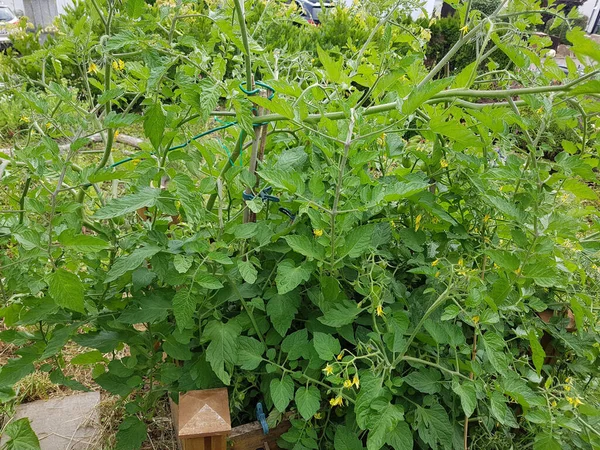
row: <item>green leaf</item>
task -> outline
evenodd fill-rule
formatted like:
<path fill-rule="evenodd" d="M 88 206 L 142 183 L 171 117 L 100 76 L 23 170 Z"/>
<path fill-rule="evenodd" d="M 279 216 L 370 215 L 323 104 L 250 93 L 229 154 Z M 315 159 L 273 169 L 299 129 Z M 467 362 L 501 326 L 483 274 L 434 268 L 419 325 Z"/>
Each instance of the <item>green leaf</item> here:
<path fill-rule="evenodd" d="M 121 128 L 132 125 L 140 120 L 140 116 L 133 114 L 123 114 L 112 111 L 104 118 L 104 128 Z"/>
<path fill-rule="evenodd" d="M 171 301 L 163 297 L 160 291 L 155 291 L 144 296 L 136 297 L 139 300 L 139 304 L 134 304 L 127 307 L 119 317 L 118 321 L 128 324 L 150 323 L 161 322 L 167 319 L 168 313 L 172 306 Z"/>
<path fill-rule="evenodd" d="M 532 352 L 532 359 L 538 375 L 540 375 L 542 370 L 546 354 L 534 330 L 533 329 L 529 331 L 528 336 Z"/>
<path fill-rule="evenodd" d="M 22 418 L 9 423 L 3 430 L 4 434 L 10 438 L 5 444 L 4 449 L 7 450 L 40 450 L 40 444 L 38 438 L 32 428 L 28 418 Z"/>
<path fill-rule="evenodd" d="M 520 264 L 519 258 L 511 253 L 507 251 L 503 250 L 486 250 L 486 254 L 491 257 L 494 262 L 499 266 L 507 270 L 512 271 L 517 270 Z"/>
<path fill-rule="evenodd" d="M 204 78 L 200 83 L 199 105 L 201 113 L 201 117 L 203 121 L 206 121 L 210 115 L 210 114 L 216 107 L 218 103 L 220 95 L 220 90 L 218 85 L 213 82 L 210 78 Z"/>
<path fill-rule="evenodd" d="M 145 187 L 137 193 L 127 195 L 123 197 L 111 200 L 108 204 L 96 211 L 93 217 L 95 219 L 109 219 L 121 216 L 137 210 L 141 208 L 154 206 L 159 197 L 161 192 L 160 189 Z"/>
<path fill-rule="evenodd" d="M 205 288 L 213 290 L 219 289 L 223 287 L 223 284 L 215 277 L 207 273 L 203 272 L 199 272 L 194 279 L 196 283 Z"/>
<path fill-rule="evenodd" d="M 147 438 L 147 429 L 146 424 L 134 416 L 127 416 L 120 425 L 116 437 L 117 441 L 115 450 L 138 450 Z"/>
<path fill-rule="evenodd" d="M 464 146 L 475 147 L 480 147 L 483 145 L 481 139 L 474 134 L 466 125 L 462 124 L 456 119 L 445 120 L 443 116 L 436 116 L 431 119 L 429 124 L 432 131 L 447 137 Z"/>
<path fill-rule="evenodd" d="M 395 450 L 412 450 L 414 445 L 412 433 L 409 426 L 406 422 L 402 421 L 397 424 L 392 430 L 388 432 L 386 439 L 386 443 L 390 446 Z"/>
<path fill-rule="evenodd" d="M 236 120 L 240 126 L 248 135 L 253 136 L 254 133 L 253 122 L 252 123 L 253 115 L 252 111 L 253 105 L 249 100 L 245 99 L 234 99 L 232 102 L 234 109 L 236 113 Z"/>
<path fill-rule="evenodd" d="M 439 404 L 435 404 L 428 408 L 417 406 L 415 417 L 416 421 L 416 428 L 422 440 L 432 448 L 438 448 L 438 441 L 445 448 L 452 448 L 452 443 L 453 429 L 445 409 Z"/>
<path fill-rule="evenodd" d="M 193 263 L 193 259 L 191 256 L 180 254 L 174 255 L 173 262 L 174 266 L 178 273 L 184 274 L 190 269 Z"/>
<path fill-rule="evenodd" d="M 325 361 L 329 361 L 335 358 L 335 356 L 339 354 L 341 350 L 341 346 L 339 340 L 333 336 L 329 334 L 318 332 L 313 332 L 313 344 L 320 358 Z"/>
<path fill-rule="evenodd" d="M 210 343 L 206 350 L 206 358 L 217 377 L 226 385 L 230 385 L 231 376 L 227 369 L 232 369 L 237 359 L 237 348 L 238 336 L 241 329 L 234 321 L 223 323 L 219 321 L 212 321 L 206 326 L 205 333 L 210 338 Z"/>
<path fill-rule="evenodd" d="M 432 369 L 422 369 L 418 371 L 412 371 L 411 373 L 404 377 L 404 381 L 417 390 L 429 394 L 434 394 L 440 391 L 440 382 L 441 376 L 439 371 Z"/>
<path fill-rule="evenodd" d="M 422 86 L 412 89 L 406 100 L 402 104 L 402 112 L 407 115 L 411 114 L 424 104 L 428 100 L 438 93 L 445 89 L 454 79 L 451 77 L 428 82 Z"/>
<path fill-rule="evenodd" d="M 81 353 L 76 356 L 69 361 L 70 364 L 77 365 L 84 365 L 93 364 L 101 362 L 108 362 L 101 352 L 96 350 L 92 350 L 92 351 Z"/>
<path fill-rule="evenodd" d="M 68 309 L 83 313 L 84 311 L 84 287 L 78 276 L 64 269 L 58 269 L 49 276 L 49 288 L 48 292 L 58 306 Z"/>
<path fill-rule="evenodd" d="M 78 252 L 89 253 L 93 253 L 110 248 L 110 244 L 101 238 L 95 236 L 80 234 L 76 234 L 71 230 L 64 230 L 58 237 L 58 241 L 64 246 Z"/>
<path fill-rule="evenodd" d="M 315 240 L 303 235 L 290 235 L 284 237 L 289 246 L 296 252 L 304 256 L 315 259 L 319 260 L 323 260 L 325 256 L 325 252 L 324 248 L 315 241 Z"/>
<path fill-rule="evenodd" d="M 533 450 L 562 450 L 563 448 L 559 441 L 556 440 L 552 434 L 540 434 L 536 436 L 534 441 Z"/>
<path fill-rule="evenodd" d="M 370 248 L 371 240 L 375 227 L 372 225 L 364 225 L 356 228 L 349 232 L 345 239 L 344 243 L 341 247 L 338 254 L 336 256 L 340 259 L 349 256 L 351 259 L 359 256 L 366 252 Z"/>
<path fill-rule="evenodd" d="M 127 0 L 125 9 L 128 15 L 135 19 L 140 17 L 144 10 L 146 4 L 144 0 Z"/>
<path fill-rule="evenodd" d="M 308 345 L 308 333 L 306 329 L 302 329 L 290 334 L 282 341 L 281 348 L 282 352 L 287 353 L 287 360 L 294 361 L 300 358 L 308 358 L 310 351 Z"/>
<path fill-rule="evenodd" d="M 484 334 L 482 339 L 484 346 L 486 355 L 491 364 L 498 373 L 505 375 L 508 370 L 508 357 L 505 351 L 505 341 L 500 335 L 491 331 L 489 331 Z"/>
<path fill-rule="evenodd" d="M 194 325 L 194 316 L 198 300 L 197 296 L 193 295 L 190 289 L 183 288 L 175 294 L 172 301 L 173 305 L 173 311 L 176 323 L 179 330 L 188 329 Z"/>
<path fill-rule="evenodd" d="M 300 387 L 296 392 L 295 397 L 295 401 L 298 411 L 303 418 L 308 421 L 316 414 L 320 407 L 320 400 L 321 398 L 319 389 L 314 386 L 309 386 L 308 388 L 304 387 Z"/>
<path fill-rule="evenodd" d="M 147 259 L 161 251 L 161 248 L 150 245 L 135 249 L 130 255 L 118 257 L 108 272 L 105 282 L 110 282 L 115 280 L 129 271 L 131 271 L 137 268 Z"/>
<path fill-rule="evenodd" d="M 50 357 L 57 355 L 63 348 L 67 343 L 73 333 L 77 327 L 74 325 L 70 325 L 58 329 L 54 329 L 44 351 L 40 357 L 40 360 L 44 360 Z"/>
<path fill-rule="evenodd" d="M 274 405 L 280 413 L 285 412 L 287 407 L 294 396 L 294 383 L 292 379 L 289 375 L 285 375 L 282 379 L 276 378 L 271 381 L 270 386 L 270 394 Z"/>
<path fill-rule="evenodd" d="M 389 433 L 395 429 L 400 421 L 404 420 L 403 409 L 401 406 L 388 403 L 382 408 L 377 407 L 377 413 L 371 424 L 367 438 L 367 450 L 380 450 L 389 436 Z"/>
<path fill-rule="evenodd" d="M 334 442 L 334 448 L 337 450 L 364 450 L 362 443 L 356 434 L 349 427 L 343 426 L 336 427 Z"/>
<path fill-rule="evenodd" d="M 286 102 L 283 98 L 279 97 L 275 97 L 271 100 L 264 97 L 254 96 L 250 98 L 252 102 L 264 108 L 273 112 L 281 115 L 289 119 L 294 119 L 294 109 L 292 105 Z"/>
<path fill-rule="evenodd" d="M 240 336 L 238 339 L 238 351 L 237 364 L 244 370 L 254 370 L 259 366 L 262 361 L 262 356 L 265 350 L 265 346 L 260 342 L 252 337 Z"/>
<path fill-rule="evenodd" d="M 314 265 L 306 262 L 298 266 L 297 267 L 292 259 L 284 259 L 277 267 L 277 274 L 275 280 L 278 292 L 281 295 L 285 294 L 293 290 L 302 283 L 308 281 L 314 269 Z"/>
<path fill-rule="evenodd" d="M 524 277 L 532 279 L 536 284 L 542 287 L 553 287 L 560 283 L 559 277 L 553 263 L 550 260 L 538 259 L 534 262 L 528 263 L 523 267 L 522 274 Z"/>
<path fill-rule="evenodd" d="M 507 406 L 505 397 L 499 392 L 493 392 L 491 397 L 491 401 L 490 410 L 493 416 L 503 425 L 508 426 L 514 428 L 518 428 L 518 424 L 515 419 L 512 410 Z"/>
<path fill-rule="evenodd" d="M 564 182 L 563 187 L 565 190 L 571 193 L 581 200 L 598 200 L 598 194 L 591 187 L 584 183 L 573 178 L 569 178 Z"/>
<path fill-rule="evenodd" d="M 345 301 L 347 302 L 335 304 L 323 316 L 318 318 L 321 323 L 336 328 L 352 323 L 361 310 L 356 303 Z"/>
<path fill-rule="evenodd" d="M 317 51 L 319 59 L 325 70 L 326 71 L 327 79 L 334 83 L 340 83 L 347 79 L 347 76 L 343 72 L 343 59 L 336 60 L 332 57 L 331 57 L 327 51 L 323 50 L 319 44 L 317 44 Z"/>
<path fill-rule="evenodd" d="M 266 311 L 276 331 L 282 336 L 286 335 L 297 312 L 300 305 L 300 298 L 292 292 L 284 295 L 274 295 L 267 304 Z"/>
<path fill-rule="evenodd" d="M 475 388 L 473 383 L 466 383 L 460 384 L 455 378 L 452 383 L 452 390 L 459 396 L 463 410 L 466 416 L 469 417 L 473 414 L 477 405 L 477 401 Z"/>
<path fill-rule="evenodd" d="M 160 146 L 164 132 L 166 119 L 161 103 L 155 103 L 146 110 L 144 114 L 144 133 L 149 139 L 154 148 L 157 150 Z"/>
<path fill-rule="evenodd" d="M 246 260 L 237 259 L 237 265 L 238 269 L 242 277 L 247 283 L 252 284 L 256 283 L 258 273 L 257 270 L 251 262 Z"/>
<path fill-rule="evenodd" d="M 191 360 L 193 356 L 188 344 L 183 344 L 177 341 L 173 336 L 169 336 L 163 343 L 163 349 L 166 354 L 170 357 L 176 360 L 185 361 Z"/>

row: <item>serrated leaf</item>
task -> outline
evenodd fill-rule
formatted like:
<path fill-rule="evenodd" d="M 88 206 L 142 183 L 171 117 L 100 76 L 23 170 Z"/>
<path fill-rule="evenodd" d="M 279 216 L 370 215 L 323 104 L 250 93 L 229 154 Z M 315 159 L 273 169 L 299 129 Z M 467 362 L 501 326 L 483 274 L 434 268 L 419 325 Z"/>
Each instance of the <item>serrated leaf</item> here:
<path fill-rule="evenodd" d="M 494 262 L 499 266 L 507 270 L 512 271 L 517 270 L 520 264 L 519 258 L 513 254 L 507 251 L 503 250 L 491 250 L 486 250 L 486 254 L 491 257 Z"/>
<path fill-rule="evenodd" d="M 533 329 L 529 331 L 528 336 L 532 352 L 532 359 L 538 375 L 540 375 L 542 370 L 546 354 L 534 330 Z"/>
<path fill-rule="evenodd" d="M 306 262 L 298 266 L 290 259 L 286 259 L 277 265 L 277 274 L 275 280 L 278 292 L 281 295 L 285 294 L 293 290 L 302 283 L 308 281 L 314 269 L 314 265 Z"/>
<path fill-rule="evenodd" d="M 252 284 L 256 283 L 258 273 L 257 270 L 251 262 L 247 260 L 237 259 L 237 266 L 241 276 L 247 283 Z"/>
<path fill-rule="evenodd" d="M 451 84 L 454 78 L 452 77 L 431 81 L 420 87 L 413 89 L 402 104 L 402 112 L 407 115 L 411 114 L 424 104 L 424 102 L 430 99 Z"/>
<path fill-rule="evenodd" d="M 210 338 L 210 343 L 206 350 L 206 358 L 217 377 L 226 385 L 230 385 L 231 376 L 230 372 L 237 359 L 237 349 L 238 335 L 241 329 L 235 322 L 231 321 L 227 323 L 223 323 L 219 321 L 212 321 L 206 326 L 205 333 Z"/>
<path fill-rule="evenodd" d="M 117 440 L 115 450 L 138 450 L 147 438 L 147 429 L 146 424 L 133 415 L 125 418 L 119 427 L 116 437 Z"/>
<path fill-rule="evenodd" d="M 201 117 L 203 121 L 207 120 L 210 114 L 217 106 L 220 94 L 219 86 L 210 79 L 205 77 L 200 83 L 200 92 L 199 97 L 200 105 L 199 103 Z"/>
<path fill-rule="evenodd" d="M 345 302 L 340 304 L 336 304 L 328 310 L 323 316 L 318 318 L 321 323 L 336 328 L 352 323 L 356 317 L 361 311 L 361 309 L 357 307 L 357 304 L 349 302 Z"/>
<path fill-rule="evenodd" d="M 40 445 L 39 440 L 31 426 L 28 418 L 22 418 L 8 423 L 2 433 L 10 438 L 4 445 L 4 450 L 40 450 Z"/>
<path fill-rule="evenodd" d="M 137 193 L 131 194 L 109 201 L 108 204 L 96 211 L 96 212 L 93 216 L 94 219 L 109 219 L 121 216 L 132 212 L 141 208 L 154 206 L 160 195 L 160 189 L 146 187 L 142 189 Z"/>
<path fill-rule="evenodd" d="M 500 335 L 491 331 L 489 331 L 484 334 L 482 339 L 484 346 L 486 356 L 496 371 L 501 374 L 506 374 L 508 370 L 508 357 L 505 351 L 505 341 Z"/>
<path fill-rule="evenodd" d="M 110 248 L 110 244 L 101 238 L 95 236 L 80 234 L 75 234 L 72 230 L 67 230 L 58 235 L 58 240 L 62 245 L 75 251 L 87 253 L 93 253 Z"/>
<path fill-rule="evenodd" d="M 148 246 L 137 248 L 130 255 L 118 257 L 108 272 L 105 282 L 110 282 L 115 280 L 124 274 L 139 267 L 144 261 L 161 251 L 161 248 L 149 245 Z"/>
<path fill-rule="evenodd" d="M 347 234 L 344 244 L 340 247 L 339 251 L 336 255 L 339 260 L 347 256 L 353 258 L 360 256 L 368 250 L 371 244 L 372 235 L 375 229 L 374 225 L 363 225 L 354 229 Z"/>
<path fill-rule="evenodd" d="M 371 424 L 367 438 L 367 450 L 380 450 L 385 443 L 389 435 L 404 418 L 403 413 L 403 408 L 399 405 L 388 403 L 385 406 L 377 408 L 377 414 Z"/>
<path fill-rule="evenodd" d="M 564 181 L 563 188 L 574 195 L 579 199 L 588 200 L 594 200 L 598 199 L 598 194 L 591 187 L 584 183 L 573 178 L 571 178 Z"/>
<path fill-rule="evenodd" d="M 119 322 L 130 324 L 149 323 L 162 322 L 168 317 L 168 313 L 172 306 L 171 302 L 167 299 L 158 291 L 151 292 L 144 296 L 136 297 L 140 301 L 136 304 L 133 304 L 127 307 L 118 318 Z"/>
<path fill-rule="evenodd" d="M 308 358 L 310 351 L 308 347 L 308 333 L 306 329 L 301 329 L 286 336 L 281 345 L 281 350 L 285 353 L 287 353 L 288 360 L 293 361 L 297 360 L 300 358 Z"/>
<path fill-rule="evenodd" d="M 460 384 L 457 380 L 453 380 L 452 385 L 452 390 L 459 396 L 463 410 L 466 416 L 469 417 L 473 414 L 477 405 L 476 391 L 473 383 L 466 383 Z"/>
<path fill-rule="evenodd" d="M 161 103 L 156 103 L 147 108 L 144 114 L 144 133 L 146 137 L 148 137 L 152 145 L 155 149 L 159 149 L 165 129 L 166 118 Z"/>
<path fill-rule="evenodd" d="M 563 446 L 556 439 L 552 434 L 540 434 L 536 436 L 534 441 L 533 450 L 562 450 Z"/>
<path fill-rule="evenodd" d="M 254 96 L 250 98 L 252 102 L 264 108 L 273 112 L 281 115 L 289 119 L 294 119 L 294 108 L 288 103 L 283 99 L 279 97 L 275 97 L 271 100 L 264 97 Z"/>
<path fill-rule="evenodd" d="M 282 379 L 276 378 L 271 381 L 269 391 L 274 405 L 279 412 L 285 412 L 294 395 L 294 383 L 292 379 L 289 375 L 285 375 Z"/>
<path fill-rule="evenodd" d="M 203 272 L 199 272 L 194 279 L 196 283 L 205 288 L 214 290 L 222 288 L 223 284 L 215 277 L 207 273 Z"/>
<path fill-rule="evenodd" d="M 198 301 L 198 298 L 188 289 L 183 288 L 174 295 L 173 300 L 173 311 L 178 329 L 181 330 L 192 327 L 194 323 L 194 315 Z"/>
<path fill-rule="evenodd" d="M 77 275 L 64 269 L 58 269 L 49 276 L 49 288 L 48 292 L 58 306 L 68 309 L 83 313 L 84 311 L 84 286 Z"/>
<path fill-rule="evenodd" d="M 439 371 L 432 369 L 421 369 L 423 370 L 413 371 L 404 377 L 404 381 L 411 386 L 421 392 L 429 394 L 434 394 L 440 391 L 440 381 L 441 377 Z"/>
<path fill-rule="evenodd" d="M 323 260 L 325 256 L 325 249 L 314 240 L 304 235 L 290 235 L 284 237 L 289 246 L 296 252 L 304 256 L 315 259 L 319 260 Z"/>
<path fill-rule="evenodd" d="M 493 392 L 491 398 L 490 410 L 493 416 L 503 425 L 508 426 L 514 428 L 518 428 L 518 424 L 516 421 L 512 411 L 506 403 L 505 397 L 499 392 Z"/>
<path fill-rule="evenodd" d="M 390 446 L 395 450 L 412 450 L 414 445 L 412 433 L 409 426 L 406 422 L 402 421 L 397 424 L 392 430 L 388 432 L 386 439 L 386 443 Z"/>
<path fill-rule="evenodd" d="M 345 426 L 338 426 L 336 428 L 334 440 L 334 448 L 337 450 L 364 450 L 364 446 L 363 446 L 361 441 L 356 434 L 349 428 Z"/>
<path fill-rule="evenodd" d="M 320 390 L 314 386 L 309 386 L 308 388 L 304 387 L 300 387 L 296 392 L 295 397 L 295 401 L 298 411 L 303 418 L 307 421 L 311 419 L 316 414 L 320 407 Z"/>
<path fill-rule="evenodd" d="M 552 287 L 557 285 L 560 281 L 558 274 L 554 266 L 550 261 L 541 259 L 543 260 L 537 260 L 533 262 L 525 264 L 521 272 L 524 277 L 532 279 L 536 284 L 542 287 Z"/>
<path fill-rule="evenodd" d="M 253 122 L 252 103 L 246 99 L 234 99 L 232 103 L 236 114 L 236 120 L 240 126 L 248 135 L 253 136 L 254 134 Z"/>
<path fill-rule="evenodd" d="M 266 307 L 266 311 L 276 331 L 282 336 L 286 335 L 297 312 L 300 304 L 300 299 L 298 295 L 294 295 L 294 293 L 289 293 L 282 295 L 278 294 L 272 297 L 268 302 Z"/>
<path fill-rule="evenodd" d="M 180 254 L 174 255 L 173 262 L 174 266 L 178 273 L 184 274 L 190 269 L 193 263 L 193 257 L 186 255 Z"/>
<path fill-rule="evenodd" d="M 452 448 L 452 443 L 453 429 L 445 409 L 439 404 L 435 404 L 428 408 L 417 407 L 415 416 L 416 420 L 416 428 L 422 440 L 431 448 L 438 448 L 438 443 L 442 444 L 442 448 Z"/>
<path fill-rule="evenodd" d="M 317 332 L 313 332 L 313 344 L 320 358 L 325 361 L 329 361 L 339 354 L 341 350 L 341 346 L 339 340 L 333 336 L 325 333 Z"/>
<path fill-rule="evenodd" d="M 102 353 L 96 350 L 78 354 L 68 362 L 71 364 L 76 365 L 84 365 L 93 364 L 101 362 L 108 362 L 108 360 L 104 357 Z"/>
<path fill-rule="evenodd" d="M 260 342 L 252 337 L 240 336 L 238 339 L 238 353 L 237 364 L 244 370 L 254 370 L 259 366 L 262 361 L 262 356 L 265 350 L 265 346 Z"/>

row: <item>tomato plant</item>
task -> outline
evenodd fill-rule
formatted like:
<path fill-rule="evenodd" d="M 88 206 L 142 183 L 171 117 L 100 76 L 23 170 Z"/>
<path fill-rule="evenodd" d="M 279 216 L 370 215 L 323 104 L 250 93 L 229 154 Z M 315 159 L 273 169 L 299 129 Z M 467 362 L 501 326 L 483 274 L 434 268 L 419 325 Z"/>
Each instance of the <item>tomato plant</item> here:
<path fill-rule="evenodd" d="M 567 73 L 545 55 L 551 40 L 529 32 L 546 13 L 568 24 L 560 8 L 544 9 L 534 1 L 512 1 L 484 15 L 467 3 L 455 3 L 462 26 L 457 42 L 438 61 L 424 60 L 430 30 L 404 20 L 407 4 L 382 5 L 377 17 L 358 7 L 344 13 L 368 32 L 324 20 L 322 29 L 296 21 L 297 34 L 305 49 L 272 48 L 264 39 L 279 28 L 286 31 L 295 12 L 277 2 L 218 4 L 185 1 L 180 4 L 88 0 L 77 7 L 84 15 L 61 20 L 55 41 L 14 63 L 5 84 L 25 106 L 12 151 L 1 154 L 4 199 L 0 219 L 2 317 L 7 328 L 0 337 L 19 346 L 18 354 L 0 369 L 2 396 L 9 401 L 13 384 L 36 369 L 48 371 L 52 380 L 78 390 L 87 388 L 63 373 L 68 364 L 89 365 L 98 386 L 122 397 L 128 414 L 118 433 L 117 448 L 138 448 L 146 437 L 146 422 L 158 397 L 196 389 L 229 386 L 234 423 L 252 421 L 256 402 L 263 401 L 275 424 L 291 412 L 292 429 L 282 436 L 282 449 L 473 448 L 599 448 L 597 295 L 599 235 L 597 181 L 597 136 L 600 47 L 576 28 L 566 33 L 578 61 L 567 59 Z M 117 144 L 120 132 L 143 127 L 144 141 L 136 153 L 125 155 Z M 315 39 L 328 35 L 334 25 L 355 34 L 345 43 L 324 49 Z M 473 60 L 456 74 L 445 69 L 465 44 L 476 49 Z M 60 351 L 71 340 L 87 350 L 67 362 Z M 100 154 L 85 150 L 96 132 L 104 139 Z M 61 61 L 69 64 L 76 80 L 66 81 Z M 574 128 L 577 140 L 553 140 Z M 511 61 L 503 68 L 494 62 L 494 52 Z"/>

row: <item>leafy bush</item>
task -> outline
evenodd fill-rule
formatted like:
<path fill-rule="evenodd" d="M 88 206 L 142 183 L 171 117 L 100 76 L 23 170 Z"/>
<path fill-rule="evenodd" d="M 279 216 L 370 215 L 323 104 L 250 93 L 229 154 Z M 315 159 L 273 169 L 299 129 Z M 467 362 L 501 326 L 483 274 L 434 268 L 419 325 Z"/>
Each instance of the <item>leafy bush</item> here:
<path fill-rule="evenodd" d="M 578 31 L 568 34 L 575 52 L 593 58 L 583 77 L 574 69 L 567 75 L 538 60 L 537 71 L 529 71 L 539 41 L 522 31 L 541 19 L 536 5 L 512 4 L 509 15 L 480 20 L 475 14 L 456 38 L 463 45 L 488 37 L 490 20 L 503 34 L 489 37 L 517 68 L 488 72 L 472 63 L 487 46 L 462 64 L 469 68 L 452 78 L 425 63 L 427 32 L 394 13 L 364 48 L 355 47 L 377 20 L 368 16 L 362 29 L 348 27 L 351 16 L 340 16 L 309 32 L 332 41 L 331 49 L 316 45 L 296 53 L 268 47 L 270 29 L 289 30 L 287 22 L 272 28 L 263 21 L 287 21 L 287 10 L 246 2 L 249 21 L 226 6 L 148 4 L 138 1 L 100 3 L 101 16 L 86 8 L 84 18 L 28 59 L 29 67 L 47 70 L 47 52 L 61 48 L 79 74 L 78 83 L 16 71 L 5 86 L 24 105 L 28 128 L 13 156 L 3 155 L 3 212 L 0 216 L 0 315 L 8 328 L 0 337 L 19 346 L 18 354 L 0 369 L 0 391 L 5 400 L 15 396 L 14 383 L 37 369 L 49 372 L 50 380 L 79 390 L 85 387 L 64 373 L 68 364 L 90 366 L 96 385 L 121 397 L 127 415 L 117 436 L 121 446 L 140 447 L 157 398 L 191 390 L 228 385 L 234 424 L 253 420 L 256 402 L 261 401 L 275 424 L 289 415 L 292 426 L 281 438 L 282 449 L 503 448 L 507 442 L 515 447 L 592 449 L 598 447 L 598 330 L 599 232 L 597 183 L 596 104 L 586 96 L 597 91 L 596 73 L 600 50 Z M 113 146 L 118 132 L 133 126 L 145 130 L 140 151 L 121 161 Z M 545 160 L 546 143 L 567 125 L 585 130 L 576 141 L 561 136 L 561 152 Z M 84 151 L 93 133 L 102 133 L 104 151 L 97 157 Z M 61 350 L 71 340 L 86 350 L 67 361 Z M 263 83 L 260 95 L 246 94 L 255 77 Z M 330 35 L 329 25 L 352 36 L 350 41 Z M 191 35 L 197 20 L 204 35 Z"/>

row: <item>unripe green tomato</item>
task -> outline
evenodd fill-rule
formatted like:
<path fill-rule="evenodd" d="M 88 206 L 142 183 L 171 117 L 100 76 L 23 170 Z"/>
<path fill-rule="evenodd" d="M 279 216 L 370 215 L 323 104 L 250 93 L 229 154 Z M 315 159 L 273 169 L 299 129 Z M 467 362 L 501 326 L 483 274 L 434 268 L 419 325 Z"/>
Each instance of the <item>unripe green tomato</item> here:
<path fill-rule="evenodd" d="M 410 168 L 412 164 L 410 159 L 409 157 L 405 157 L 402 159 L 402 163 L 403 167 L 408 168 Z"/>

